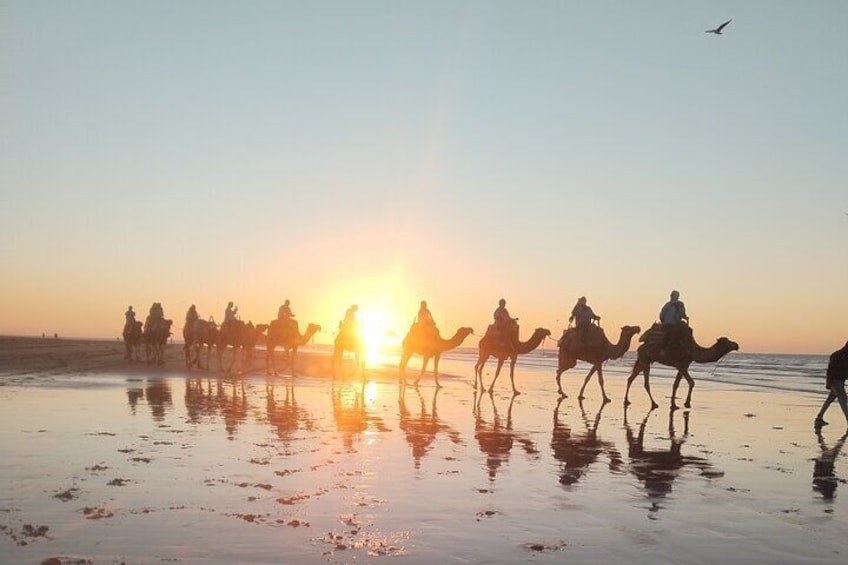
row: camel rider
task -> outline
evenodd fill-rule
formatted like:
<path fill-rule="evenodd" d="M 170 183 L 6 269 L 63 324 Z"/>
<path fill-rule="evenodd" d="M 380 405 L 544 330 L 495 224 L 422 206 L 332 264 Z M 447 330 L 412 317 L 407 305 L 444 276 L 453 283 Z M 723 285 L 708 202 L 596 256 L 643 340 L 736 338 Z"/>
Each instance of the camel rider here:
<path fill-rule="evenodd" d="M 290 300 L 286 299 L 283 305 L 280 306 L 278 310 L 278 319 L 281 320 L 287 321 L 291 320 L 294 316 L 290 307 Z"/>
<path fill-rule="evenodd" d="M 136 315 L 134 311 L 132 306 L 130 305 L 125 313 L 125 329 L 132 329 L 135 325 L 136 319 Z"/>
<path fill-rule="evenodd" d="M 238 307 L 233 305 L 235 304 L 231 300 L 225 309 L 224 320 L 221 327 L 222 331 L 236 321 L 236 316 L 238 311 Z"/>
<path fill-rule="evenodd" d="M 161 303 L 155 302 L 150 306 L 149 314 L 144 325 L 144 332 L 146 333 L 152 331 L 154 327 L 158 325 L 160 321 L 164 320 L 164 312 Z"/>
<path fill-rule="evenodd" d="M 509 340 L 509 334 L 510 326 L 513 320 L 506 308 L 506 301 L 502 297 L 499 301 L 499 305 L 493 314 L 495 331 L 503 343 L 507 343 Z"/>
<path fill-rule="evenodd" d="M 586 297 L 582 296 L 578 300 L 573 309 L 569 318 L 569 323 L 573 322 L 575 326 L 577 339 L 580 344 L 585 345 L 587 335 L 592 322 L 597 321 L 599 322 L 601 318 L 595 314 L 590 306 L 588 306 Z"/>
<path fill-rule="evenodd" d="M 195 324 L 199 318 L 198 314 L 196 310 L 196 307 L 193 303 L 189 308 L 186 313 L 185 320 L 185 326 L 189 327 Z"/>
<path fill-rule="evenodd" d="M 355 334 L 357 329 L 357 324 L 356 313 L 358 310 L 358 306 L 355 304 L 349 307 L 346 311 L 344 318 L 340 325 L 340 330 L 349 334 Z"/>
<path fill-rule="evenodd" d="M 430 336 L 437 334 L 437 331 L 434 319 L 428 308 L 426 301 L 422 300 L 420 303 L 420 307 L 417 315 L 416 322 L 417 327 L 420 332 L 425 335 Z"/>
<path fill-rule="evenodd" d="M 662 349 L 667 351 L 669 347 L 675 344 L 679 341 L 682 326 L 684 321 L 688 324 L 689 318 L 686 312 L 684 303 L 679 300 L 679 291 L 673 290 L 670 295 L 670 299 L 662 308 L 659 315 L 663 330 L 663 334 Z"/>

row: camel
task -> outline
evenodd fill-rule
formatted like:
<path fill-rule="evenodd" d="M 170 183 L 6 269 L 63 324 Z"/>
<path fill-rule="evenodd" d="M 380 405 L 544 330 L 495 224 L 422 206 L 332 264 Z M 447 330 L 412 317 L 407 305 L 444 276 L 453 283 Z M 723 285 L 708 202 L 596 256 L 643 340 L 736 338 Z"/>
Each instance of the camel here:
<path fill-rule="evenodd" d="M 485 389 L 482 378 L 482 371 L 490 356 L 495 357 L 498 362 L 494 377 L 489 388 L 489 392 L 493 391 L 494 386 L 506 359 L 510 359 L 510 378 L 514 395 L 520 394 L 514 384 L 514 371 L 518 356 L 529 353 L 537 348 L 552 332 L 542 327 L 536 329 L 530 338 L 525 342 L 517 341 L 514 347 L 510 347 L 496 336 L 491 335 L 488 331 L 478 344 L 479 355 L 475 368 L 475 380 L 474 387 L 476 391 L 479 380 L 481 391 Z M 518 335 L 516 326 L 516 340 Z"/>
<path fill-rule="evenodd" d="M 361 371 L 364 379 L 364 366 L 363 362 L 364 344 L 362 337 L 355 327 L 347 329 L 344 328 L 344 324 L 340 323 L 338 332 L 334 341 L 333 357 L 331 363 L 331 368 L 333 379 L 336 375 L 336 364 L 340 362 L 345 351 L 354 353 L 355 361 L 355 372 Z"/>
<path fill-rule="evenodd" d="M 434 367 L 433 371 L 436 387 L 441 388 L 438 379 L 438 365 L 441 354 L 459 346 L 474 330 L 469 327 L 462 327 L 458 329 L 454 336 L 446 340 L 440 337 L 437 330 L 432 332 L 422 331 L 413 324 L 403 341 L 402 348 L 402 353 L 399 366 L 400 380 L 402 384 L 406 386 L 405 371 L 408 362 L 414 353 L 422 356 L 422 367 L 419 375 L 414 382 L 414 386 L 418 386 L 419 381 L 425 372 L 430 358 L 434 358 Z"/>
<path fill-rule="evenodd" d="M 631 404 L 628 397 L 631 384 L 639 373 L 644 373 L 644 385 L 652 404 L 652 409 L 658 407 L 651 394 L 649 382 L 650 365 L 655 362 L 677 369 L 676 377 L 673 385 L 671 401 L 671 410 L 677 410 L 676 397 L 677 390 L 682 378 L 686 379 L 689 387 L 684 407 L 691 408 L 691 398 L 694 382 L 688 370 L 691 363 L 714 363 L 729 353 L 739 349 L 739 345 L 726 337 L 721 337 L 710 347 L 705 349 L 697 344 L 692 336 L 691 329 L 687 328 L 679 342 L 665 349 L 661 348 L 663 329 L 659 324 L 655 324 L 639 339 L 644 343 L 638 347 L 636 361 L 628 378 L 624 402 L 625 407 Z"/>
<path fill-rule="evenodd" d="M 143 332 L 143 339 L 145 346 L 145 350 L 146 360 L 148 364 L 155 363 L 162 366 L 165 362 L 164 357 L 164 350 L 171 333 L 172 320 L 149 317 L 146 322 Z"/>
<path fill-rule="evenodd" d="M 229 345 L 233 347 L 233 355 L 230 363 L 227 367 L 226 372 L 230 373 L 238 355 L 238 350 L 241 349 L 243 353 L 243 361 L 248 364 L 248 369 L 251 360 L 255 346 L 259 338 L 268 328 L 268 324 L 260 324 L 255 326 L 250 322 L 246 323 L 241 320 L 235 320 L 222 326 L 218 332 L 217 350 L 219 366 L 223 371 L 223 355 Z"/>
<path fill-rule="evenodd" d="M 125 353 L 124 360 L 131 361 L 133 360 L 138 361 L 140 358 L 140 350 L 143 339 L 142 322 L 136 321 L 131 325 L 125 325 L 123 332 L 123 338 L 125 346 Z"/>
<path fill-rule="evenodd" d="M 275 360 L 275 348 L 278 346 L 282 347 L 287 356 L 287 361 L 292 373 L 296 373 L 294 363 L 298 347 L 306 344 L 316 332 L 321 331 L 321 326 L 313 323 L 308 324 L 306 331 L 302 336 L 299 332 L 298 323 L 295 319 L 286 320 L 277 319 L 272 321 L 269 326 L 266 338 L 266 372 L 271 375 L 272 367 L 274 376 L 278 375 Z"/>
<path fill-rule="evenodd" d="M 579 394 L 578 399 L 584 399 L 585 389 L 593 374 L 597 372 L 604 403 L 611 401 L 605 392 L 602 368 L 604 361 L 621 358 L 629 349 L 633 336 L 641 331 L 638 326 L 623 326 L 617 343 L 613 344 L 606 337 L 603 329 L 597 326 L 588 327 L 586 343 L 580 343 L 577 339 L 577 332 L 575 327 L 565 331 L 559 343 L 558 367 L 556 375 L 559 397 L 567 397 L 561 386 L 561 377 L 562 373 L 575 366 L 578 360 L 589 362 L 592 366 L 585 378 Z"/>
<path fill-rule="evenodd" d="M 201 351 L 205 345 L 207 349 L 207 361 L 205 369 L 209 369 L 209 359 L 211 355 L 212 347 L 218 343 L 218 329 L 216 324 L 210 320 L 203 320 L 199 319 L 183 328 L 185 343 L 186 368 L 194 366 L 204 369 L 201 360 Z"/>

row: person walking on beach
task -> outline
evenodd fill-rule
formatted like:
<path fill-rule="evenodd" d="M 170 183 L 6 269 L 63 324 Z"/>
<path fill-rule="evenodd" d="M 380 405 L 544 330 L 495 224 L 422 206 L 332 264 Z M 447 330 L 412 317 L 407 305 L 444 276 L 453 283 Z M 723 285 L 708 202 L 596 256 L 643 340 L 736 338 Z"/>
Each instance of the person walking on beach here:
<path fill-rule="evenodd" d="M 677 342 L 680 336 L 680 332 L 684 319 L 688 325 L 689 320 L 684 303 L 679 300 L 679 291 L 673 290 L 670 295 L 670 299 L 662 308 L 659 315 L 660 322 L 663 328 L 663 333 L 662 350 L 668 351 L 669 347 Z"/>
<path fill-rule="evenodd" d="M 846 396 L 845 381 L 848 376 L 848 341 L 847 343 L 840 349 L 831 354 L 826 373 L 826 388 L 830 391 L 819 412 L 815 420 L 815 426 L 817 430 L 823 426 L 828 424 L 824 419 L 824 415 L 834 400 L 838 400 L 846 420 L 846 424 L 848 424 L 848 399 Z"/>
<path fill-rule="evenodd" d="M 585 345 L 586 341 L 586 336 L 593 320 L 600 322 L 601 318 L 594 313 L 592 309 L 587 303 L 586 297 L 582 296 L 578 300 L 573 309 L 569 318 L 569 323 L 574 322 L 576 330 L 577 340 L 581 345 Z"/>

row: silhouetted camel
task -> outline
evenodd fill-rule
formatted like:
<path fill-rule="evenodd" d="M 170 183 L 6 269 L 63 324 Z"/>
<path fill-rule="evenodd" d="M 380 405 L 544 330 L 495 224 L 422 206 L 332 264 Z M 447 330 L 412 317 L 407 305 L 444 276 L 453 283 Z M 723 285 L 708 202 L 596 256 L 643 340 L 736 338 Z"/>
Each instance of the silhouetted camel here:
<path fill-rule="evenodd" d="M 289 366 L 293 376 L 295 373 L 295 359 L 298 347 L 307 344 L 314 334 L 321 330 L 321 326 L 313 323 L 308 324 L 306 332 L 302 336 L 299 332 L 298 322 L 293 319 L 286 320 L 276 319 L 271 322 L 266 337 L 266 370 L 270 375 L 273 369 L 273 375 L 278 375 L 275 360 L 275 350 L 277 346 L 282 347 L 286 355 Z"/>
<path fill-rule="evenodd" d="M 353 353 L 355 361 L 355 366 L 354 373 L 361 372 L 364 380 L 365 374 L 363 361 L 364 347 L 364 342 L 358 330 L 358 327 L 346 328 L 340 323 L 338 332 L 334 341 L 334 347 L 331 368 L 333 379 L 336 375 L 336 366 L 341 361 L 345 351 Z"/>
<path fill-rule="evenodd" d="M 488 331 L 478 344 L 478 358 L 475 368 L 475 380 L 474 387 L 476 391 L 479 380 L 481 392 L 484 388 L 482 377 L 482 372 L 489 357 L 494 356 L 498 362 L 494 377 L 488 391 L 492 392 L 506 358 L 510 360 L 510 378 L 512 386 L 513 394 L 520 394 L 514 384 L 514 370 L 518 355 L 526 354 L 538 348 L 542 341 L 552 333 L 546 328 L 537 328 L 528 340 L 523 342 L 519 341 L 512 348 L 499 337 Z"/>
<path fill-rule="evenodd" d="M 561 377 L 562 373 L 575 366 L 578 360 L 590 363 L 592 367 L 584 379 L 578 398 L 583 400 L 585 389 L 593 374 L 597 372 L 604 402 L 611 402 L 605 391 L 602 366 L 605 361 L 622 357 L 629 349 L 633 336 L 641 331 L 639 326 L 623 326 L 617 343 L 613 344 L 607 339 L 603 330 L 597 326 L 591 326 L 586 329 L 588 333 L 584 344 L 578 339 L 576 327 L 565 331 L 559 342 L 558 368 L 556 374 L 558 392 L 561 397 L 566 397 L 561 385 Z"/>
<path fill-rule="evenodd" d="M 643 343 L 637 350 L 637 359 L 628 378 L 624 403 L 625 407 L 630 404 L 629 397 L 630 386 L 639 373 L 644 373 L 644 385 L 652 404 L 652 408 L 659 407 L 652 397 L 649 381 L 650 365 L 655 362 L 677 369 L 677 374 L 673 385 L 671 401 L 671 410 L 677 409 L 676 398 L 677 389 L 682 378 L 686 379 L 689 386 L 687 395 L 684 405 L 688 409 L 691 405 L 691 398 L 694 382 L 688 370 L 692 362 L 701 363 L 711 363 L 717 361 L 732 351 L 739 350 L 738 344 L 725 337 L 720 337 L 713 346 L 705 349 L 698 345 L 692 337 L 691 330 L 684 332 L 677 344 L 662 349 L 662 327 L 658 324 L 654 324 L 640 339 Z"/>
<path fill-rule="evenodd" d="M 135 321 L 130 325 L 125 325 L 123 333 L 123 338 L 125 346 L 125 353 L 124 360 L 131 361 L 133 360 L 138 361 L 140 360 L 140 352 L 143 341 L 143 334 L 142 329 L 143 323 L 139 321 Z"/>
<path fill-rule="evenodd" d="M 417 354 L 422 357 L 422 367 L 419 375 L 414 382 L 414 386 L 418 386 L 419 381 L 425 372 L 430 358 L 434 358 L 434 367 L 433 371 L 436 387 L 440 387 L 438 379 L 438 367 L 440 356 L 443 352 L 456 348 L 474 331 L 468 327 L 459 328 L 452 338 L 446 340 L 441 338 L 437 332 L 429 332 L 419 331 L 415 324 L 413 324 L 403 341 L 401 358 L 399 366 L 400 380 L 405 386 L 405 368 L 412 355 Z"/>
<path fill-rule="evenodd" d="M 209 360 L 211 356 L 212 347 L 217 346 L 219 339 L 218 327 L 213 321 L 199 319 L 191 323 L 190 337 L 186 333 L 186 327 L 184 330 L 186 360 L 187 367 L 197 366 L 198 368 L 205 369 L 209 369 Z M 205 346 L 207 352 L 206 361 L 206 366 L 204 367 L 201 360 L 201 351 Z"/>
<path fill-rule="evenodd" d="M 145 352 L 147 363 L 162 365 L 165 363 L 164 352 L 167 341 L 171 334 L 170 330 L 172 325 L 172 320 L 157 318 L 148 318 L 143 331 L 143 339 L 145 346 Z"/>
<path fill-rule="evenodd" d="M 223 325 L 218 332 L 217 354 L 220 368 L 224 369 L 223 355 L 229 346 L 233 348 L 232 360 L 226 369 L 227 374 L 231 372 L 237 358 L 239 349 L 243 354 L 242 372 L 249 369 L 255 346 L 259 339 L 269 326 L 265 323 L 255 326 L 250 322 L 246 323 L 238 319 Z"/>

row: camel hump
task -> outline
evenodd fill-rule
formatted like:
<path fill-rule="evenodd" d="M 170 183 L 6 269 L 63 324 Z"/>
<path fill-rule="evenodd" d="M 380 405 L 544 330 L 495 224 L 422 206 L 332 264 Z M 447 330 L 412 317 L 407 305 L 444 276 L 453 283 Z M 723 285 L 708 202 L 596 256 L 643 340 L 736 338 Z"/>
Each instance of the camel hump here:
<path fill-rule="evenodd" d="M 664 332 L 662 325 L 658 323 L 654 323 L 650 328 L 639 337 L 639 341 L 644 343 L 648 343 L 657 340 L 661 340 Z"/>

